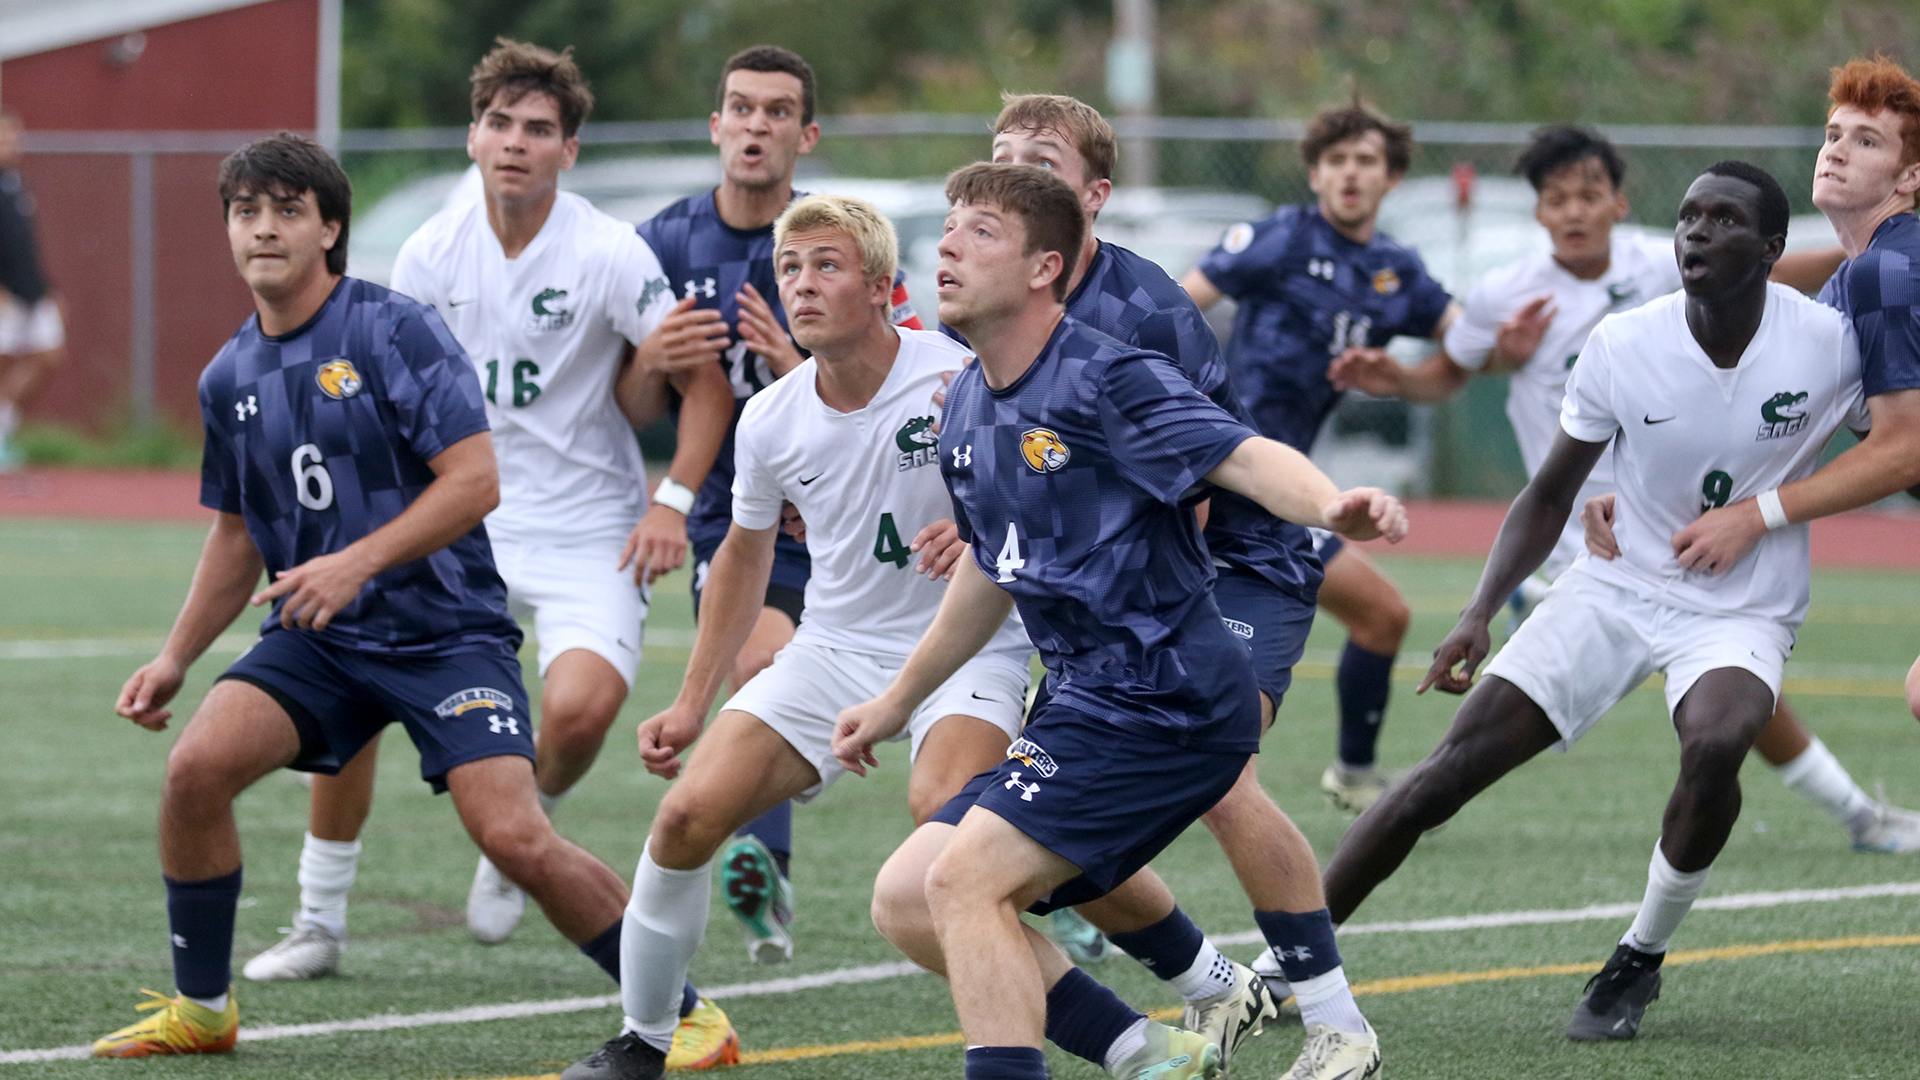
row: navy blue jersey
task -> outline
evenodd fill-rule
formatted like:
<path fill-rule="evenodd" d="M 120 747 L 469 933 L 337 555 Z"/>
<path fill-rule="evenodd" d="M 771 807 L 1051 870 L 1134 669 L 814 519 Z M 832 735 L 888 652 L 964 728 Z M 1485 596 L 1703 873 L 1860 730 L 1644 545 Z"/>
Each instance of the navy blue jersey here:
<path fill-rule="evenodd" d="M 1868 397 L 1896 390 L 1920 388 L 1920 218 L 1909 212 L 1891 217 L 1877 228 L 1867 248 L 1858 258 L 1845 261 L 1819 294 L 1819 300 L 1847 315 L 1853 323 L 1861 351 L 1863 389 Z"/>
<path fill-rule="evenodd" d="M 1200 481 L 1254 432 L 1202 395 L 1171 359 L 1126 345 L 1066 316 L 1029 370 L 1003 391 L 988 389 L 979 362 L 966 366 L 949 388 L 940 437 L 941 467 L 954 501 L 956 523 L 982 571 L 1012 595 L 1047 671 L 1055 700 L 1139 734 L 1198 750 L 1244 753 L 1258 749 L 1257 692 L 1246 646 L 1225 627 L 1211 593 L 1213 566 L 1189 505 L 1208 490 Z"/>
<path fill-rule="evenodd" d="M 338 552 L 398 517 L 436 477 L 428 463 L 448 447 L 488 428 L 478 379 L 465 353 L 433 309 L 369 282 L 346 278 L 307 324 L 283 336 L 267 336 L 252 316 L 222 348 L 200 377 L 199 394 L 205 429 L 201 502 L 216 511 L 240 515 L 272 575 L 322 555 Z M 480 649 L 518 649 L 522 635 L 507 613 L 505 586 L 495 568 L 484 526 L 477 526 L 442 550 L 377 574 L 320 635 L 333 644 L 376 653 L 437 655 Z M 261 628 L 277 632 L 281 599 Z"/>
<path fill-rule="evenodd" d="M 1237 391 L 1264 434 L 1306 452 L 1339 396 L 1326 376 L 1331 361 L 1350 346 L 1382 347 L 1394 336 L 1432 337 L 1452 297 L 1428 274 L 1419 256 L 1378 231 L 1365 245 L 1346 238 L 1324 219 L 1316 205 L 1284 207 L 1260 222 L 1233 226 L 1220 245 L 1202 259 L 1198 268 L 1215 287 L 1238 303 L 1227 362 Z"/>
<path fill-rule="evenodd" d="M 1215 335 L 1189 296 L 1159 265 L 1123 247 L 1101 241 L 1081 283 L 1065 301 L 1069 315 L 1114 339 L 1173 358 L 1196 387 L 1250 429 L 1257 427 L 1234 393 Z M 1214 558 L 1252 571 L 1286 593 L 1312 605 L 1324 572 L 1305 528 L 1282 521 L 1239 494 L 1217 489 L 1213 494 L 1204 536 Z"/>

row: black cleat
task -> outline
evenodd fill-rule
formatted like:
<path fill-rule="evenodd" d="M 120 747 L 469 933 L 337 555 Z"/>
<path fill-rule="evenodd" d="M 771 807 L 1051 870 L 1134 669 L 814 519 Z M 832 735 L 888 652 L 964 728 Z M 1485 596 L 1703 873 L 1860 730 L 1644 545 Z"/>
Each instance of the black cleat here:
<path fill-rule="evenodd" d="M 568 1067 L 561 1075 L 561 1080 L 660 1080 L 665 1074 L 666 1054 L 644 1041 L 637 1033 L 627 1032 L 611 1040 L 582 1060 Z"/>
<path fill-rule="evenodd" d="M 1641 1020 L 1648 1006 L 1658 999 L 1662 980 L 1659 968 L 1665 954 L 1644 953 L 1622 943 L 1599 973 L 1588 981 L 1584 999 L 1576 1008 L 1567 1028 L 1567 1036 L 1574 1041 L 1632 1040 L 1636 1037 Z"/>

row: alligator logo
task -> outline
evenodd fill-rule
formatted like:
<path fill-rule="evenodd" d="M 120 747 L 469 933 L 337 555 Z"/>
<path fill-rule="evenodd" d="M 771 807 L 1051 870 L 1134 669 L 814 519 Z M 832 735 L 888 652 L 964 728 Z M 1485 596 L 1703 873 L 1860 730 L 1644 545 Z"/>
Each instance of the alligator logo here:
<path fill-rule="evenodd" d="M 912 417 L 896 434 L 896 445 L 899 451 L 897 459 L 899 472 L 937 462 L 938 435 L 934 430 L 934 417 L 930 415 Z"/>
<path fill-rule="evenodd" d="M 1803 405 L 1809 398 L 1809 392 L 1790 392 L 1784 391 L 1775 394 L 1760 407 L 1762 422 L 1758 427 L 1756 442 L 1792 436 L 1806 427 L 1808 418 L 1804 410 L 1796 412 L 1791 410 Z"/>
<path fill-rule="evenodd" d="M 569 295 L 568 290 L 556 288 L 546 288 L 534 296 L 531 302 L 531 316 L 529 328 L 533 330 L 552 331 L 564 329 L 572 323 L 574 316 L 572 311 L 557 305 Z"/>

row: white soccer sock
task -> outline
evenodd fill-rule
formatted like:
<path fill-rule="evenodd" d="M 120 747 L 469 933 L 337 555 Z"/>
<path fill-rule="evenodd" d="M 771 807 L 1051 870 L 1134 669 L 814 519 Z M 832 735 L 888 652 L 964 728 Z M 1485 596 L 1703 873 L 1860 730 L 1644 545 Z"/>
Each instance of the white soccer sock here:
<path fill-rule="evenodd" d="M 1203 939 L 1203 944 L 1192 965 L 1186 970 L 1167 980 L 1188 1003 L 1196 1002 L 1218 995 L 1233 986 L 1233 973 L 1231 963 L 1211 942 Z"/>
<path fill-rule="evenodd" d="M 1290 984 L 1294 998 L 1300 1010 L 1303 1024 L 1326 1023 L 1341 1031 L 1356 1034 L 1365 1033 L 1366 1023 L 1355 1001 L 1344 972 L 1344 966 L 1340 966 L 1318 976 Z"/>
<path fill-rule="evenodd" d="M 1699 895 L 1710 870 L 1710 866 L 1694 872 L 1679 872 L 1669 864 L 1657 842 L 1649 867 L 1648 883 L 1641 907 L 1631 926 L 1620 942 L 1642 952 L 1665 954 L 1671 936 Z"/>
<path fill-rule="evenodd" d="M 213 998 L 197 998 L 182 994 L 181 997 L 186 1000 L 216 1013 L 223 1013 L 227 1005 L 229 994 L 223 993 Z"/>
<path fill-rule="evenodd" d="M 1111 1073 L 1116 1073 L 1122 1065 L 1132 1056 L 1141 1052 L 1147 1044 L 1146 1027 L 1151 1021 L 1143 1015 L 1126 1029 L 1112 1044 L 1107 1051 L 1104 1063 L 1105 1068 Z"/>
<path fill-rule="evenodd" d="M 1872 819 L 1874 808 L 1873 802 L 1819 738 L 1813 736 L 1807 749 L 1791 761 L 1774 769 L 1785 786 L 1822 809 L 1850 830 L 1856 832 Z"/>
<path fill-rule="evenodd" d="M 621 997 L 625 1015 L 624 1031 L 633 1032 L 663 1052 L 669 1050 L 680 1019 L 679 1012 L 688 969 L 707 928 L 711 887 L 711 862 L 693 870 L 672 870 L 661 867 L 651 858 L 650 848 L 644 849 L 636 872 L 630 901 L 625 912 L 621 943 Z"/>
<path fill-rule="evenodd" d="M 538 801 L 543 812 L 550 818 L 559 803 L 566 798 L 568 791 L 555 795 L 549 795 L 543 792 L 537 792 Z"/>
<path fill-rule="evenodd" d="M 306 833 L 299 863 L 298 880 L 301 890 L 301 922 L 324 928 L 337 937 L 344 937 L 349 892 L 357 874 L 357 862 L 362 846 L 359 840 L 343 842 L 321 839 Z"/>

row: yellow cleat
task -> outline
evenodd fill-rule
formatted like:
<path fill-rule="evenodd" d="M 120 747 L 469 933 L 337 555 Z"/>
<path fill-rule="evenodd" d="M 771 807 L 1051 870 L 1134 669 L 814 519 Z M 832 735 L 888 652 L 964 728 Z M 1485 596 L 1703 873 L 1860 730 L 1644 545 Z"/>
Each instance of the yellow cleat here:
<path fill-rule="evenodd" d="M 184 998 L 169 998 L 150 990 L 142 989 L 149 999 L 136 1006 L 141 1011 L 157 1010 L 155 1014 L 97 1040 L 92 1049 L 93 1056 L 126 1058 L 158 1055 L 231 1052 L 236 1044 L 239 1025 L 236 999 L 230 991 L 224 1012 L 216 1013 Z"/>
<path fill-rule="evenodd" d="M 681 1020 L 674 1034 L 671 1050 L 666 1059 L 666 1070 L 696 1071 L 737 1064 L 740 1057 L 740 1042 L 737 1034 L 726 1014 L 710 1000 L 701 998 L 693 1011 Z"/>

